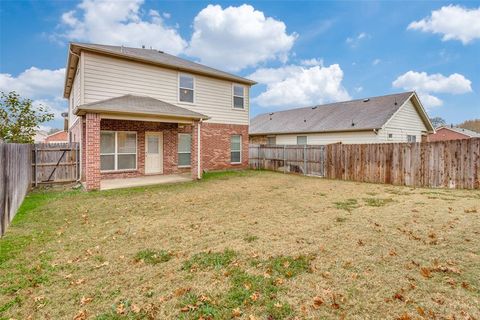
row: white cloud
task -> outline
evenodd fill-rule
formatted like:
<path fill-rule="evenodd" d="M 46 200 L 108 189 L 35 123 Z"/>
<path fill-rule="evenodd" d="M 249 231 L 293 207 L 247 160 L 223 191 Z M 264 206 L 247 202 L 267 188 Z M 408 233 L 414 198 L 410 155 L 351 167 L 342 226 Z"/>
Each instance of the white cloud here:
<path fill-rule="evenodd" d="M 363 91 L 363 87 L 361 86 L 356 87 L 354 88 L 355 92 L 359 93 Z"/>
<path fill-rule="evenodd" d="M 471 81 L 460 74 L 456 73 L 449 75 L 448 77 L 441 74 L 433 74 L 429 75 L 425 72 L 408 71 L 393 81 L 392 85 L 398 88 L 402 88 L 406 90 L 415 90 L 419 94 L 422 101 L 426 107 L 435 107 L 440 106 L 444 103 L 442 100 L 431 93 L 462 94 L 467 93 L 472 91 L 471 85 Z"/>
<path fill-rule="evenodd" d="M 424 32 L 430 32 L 438 34 L 443 34 L 442 41 L 454 40 L 458 40 L 465 44 L 467 44 L 476 39 L 480 38 L 480 8 L 472 9 L 464 8 L 458 5 L 450 5 L 442 7 L 438 10 L 432 11 L 430 16 L 418 21 L 415 21 L 409 24 L 408 29 L 415 30 L 420 30 Z"/>
<path fill-rule="evenodd" d="M 363 39 L 367 39 L 370 38 L 370 35 L 364 32 L 362 32 L 357 35 L 358 36 L 352 37 L 348 37 L 345 42 L 353 48 L 358 46 Z"/>
<path fill-rule="evenodd" d="M 141 6 L 144 0 L 113 1 L 83 0 L 76 9 L 64 13 L 61 18 L 62 24 L 64 31 L 60 36 L 68 40 L 117 45 L 122 45 L 140 47 L 143 45 L 149 46 L 174 54 L 178 54 L 184 51 L 188 43 L 182 38 L 174 27 L 167 26 L 159 12 L 155 10 L 149 10 L 148 15 L 142 14 Z M 163 18 L 169 15 L 163 14 Z"/>
<path fill-rule="evenodd" d="M 304 66 L 323 66 L 323 59 L 311 58 L 313 59 L 305 59 L 300 61 L 300 64 Z"/>
<path fill-rule="evenodd" d="M 237 71 L 247 67 L 252 67 L 269 60 L 279 60 L 286 63 L 289 53 L 298 35 L 294 33 L 290 34 L 286 33 L 286 26 L 283 22 L 270 17 L 265 17 L 264 13 L 249 5 L 244 4 L 238 7 L 231 6 L 224 9 L 219 5 L 209 5 L 198 13 L 194 20 L 192 37 L 185 53 L 199 58 L 200 62 L 226 70 Z"/>
<path fill-rule="evenodd" d="M 277 68 L 260 68 L 248 77 L 267 85 L 267 89 L 251 101 L 263 107 L 298 107 L 325 103 L 346 100 L 351 98 L 342 84 L 343 76 L 343 71 L 337 63 L 327 67 L 317 66 L 308 67 L 293 65 Z"/>
<path fill-rule="evenodd" d="M 61 119 L 61 113 L 67 111 L 66 101 L 63 98 L 63 88 L 65 72 L 64 68 L 55 70 L 45 69 L 40 69 L 35 67 L 31 67 L 21 73 L 16 77 L 6 73 L 0 73 L 0 90 L 5 92 L 14 91 L 18 93 L 24 98 L 28 98 L 33 100 L 33 105 L 37 105 L 42 104 L 48 107 L 55 115 L 57 119 Z"/>
<path fill-rule="evenodd" d="M 372 61 L 372 65 L 374 66 L 379 64 L 381 61 L 381 59 L 377 59 L 379 58 L 375 59 Z"/>

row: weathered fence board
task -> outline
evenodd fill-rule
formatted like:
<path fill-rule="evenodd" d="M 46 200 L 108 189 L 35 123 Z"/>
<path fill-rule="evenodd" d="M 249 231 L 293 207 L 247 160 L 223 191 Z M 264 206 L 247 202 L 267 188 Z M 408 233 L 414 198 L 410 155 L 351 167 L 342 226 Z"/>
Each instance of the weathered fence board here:
<path fill-rule="evenodd" d="M 250 168 L 273 170 L 287 172 L 295 172 L 334 179 L 413 186 L 418 187 L 440 187 L 474 189 L 480 189 L 480 138 L 422 143 L 396 143 L 374 144 L 334 144 L 323 146 L 288 146 L 250 145 Z"/>
<path fill-rule="evenodd" d="M 3 235 L 6 229 L 12 220 L 21 204 L 31 185 L 31 145 L 27 144 L 8 144 L 0 143 L 0 236 Z"/>

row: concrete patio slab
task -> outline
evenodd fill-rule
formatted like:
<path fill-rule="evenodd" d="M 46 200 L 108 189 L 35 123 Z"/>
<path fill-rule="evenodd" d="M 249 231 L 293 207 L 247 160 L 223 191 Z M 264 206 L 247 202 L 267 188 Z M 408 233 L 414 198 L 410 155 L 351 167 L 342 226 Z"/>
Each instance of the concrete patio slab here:
<path fill-rule="evenodd" d="M 159 184 L 172 183 L 192 181 L 191 175 L 189 174 L 160 175 L 156 175 L 139 177 L 134 178 L 112 179 L 106 179 L 101 181 L 100 190 L 106 190 L 124 188 L 143 186 Z"/>

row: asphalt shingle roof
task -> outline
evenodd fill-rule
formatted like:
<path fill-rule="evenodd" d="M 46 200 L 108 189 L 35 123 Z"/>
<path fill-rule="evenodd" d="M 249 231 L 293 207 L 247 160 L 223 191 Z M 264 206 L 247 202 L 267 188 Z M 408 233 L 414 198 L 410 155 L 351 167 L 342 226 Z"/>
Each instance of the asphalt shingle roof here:
<path fill-rule="evenodd" d="M 95 44 L 81 43 L 72 43 L 73 46 L 77 46 L 81 48 L 97 50 L 107 53 L 112 53 L 128 57 L 132 57 L 155 63 L 161 64 L 167 66 L 191 71 L 192 72 L 197 72 L 217 77 L 224 78 L 243 83 L 246 83 L 252 85 L 257 82 L 213 68 L 168 54 L 160 50 L 143 48 L 137 48 L 121 46 Z"/>
<path fill-rule="evenodd" d="M 442 126 L 435 129 L 437 130 L 443 128 L 451 130 L 468 136 L 474 138 L 480 137 L 480 133 L 467 129 L 458 127 L 446 126 Z"/>
<path fill-rule="evenodd" d="M 334 103 L 309 107 L 300 108 L 270 113 L 261 114 L 251 120 L 249 130 L 249 134 L 267 134 L 321 132 L 350 131 L 373 129 L 380 129 L 393 115 L 411 96 L 413 92 L 402 93 Z"/>
<path fill-rule="evenodd" d="M 150 97 L 133 95 L 128 94 L 123 96 L 108 99 L 82 105 L 75 107 L 74 114 L 78 115 L 82 115 L 88 112 L 97 112 L 130 114 L 136 114 L 156 116 L 178 117 L 196 119 L 208 119 L 209 117 L 205 115 Z"/>

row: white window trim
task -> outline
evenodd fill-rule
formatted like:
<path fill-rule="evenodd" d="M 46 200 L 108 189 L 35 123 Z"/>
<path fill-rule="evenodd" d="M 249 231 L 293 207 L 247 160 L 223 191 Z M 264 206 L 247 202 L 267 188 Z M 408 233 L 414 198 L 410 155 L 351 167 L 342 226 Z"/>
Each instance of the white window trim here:
<path fill-rule="evenodd" d="M 180 168 L 191 168 L 191 164 L 189 165 L 179 165 L 178 162 L 178 158 L 179 160 L 178 154 L 190 154 L 190 160 L 191 158 L 191 144 L 190 147 L 190 151 L 188 152 L 180 152 L 178 149 L 179 145 L 178 145 L 177 146 L 177 167 Z M 187 135 L 191 137 L 191 143 L 193 139 L 192 134 L 186 133 L 178 133 L 177 142 L 179 144 L 181 134 L 182 135 Z"/>
<path fill-rule="evenodd" d="M 194 75 L 187 73 L 180 73 L 179 71 L 177 78 L 177 99 L 178 103 L 183 104 L 194 105 L 196 101 L 196 79 Z M 180 86 L 180 78 L 183 74 L 183 76 L 188 76 L 192 77 L 193 81 L 193 102 L 183 101 L 180 100 L 180 90 L 183 89 L 192 90 L 191 88 L 187 88 L 183 87 Z"/>
<path fill-rule="evenodd" d="M 119 172 L 136 171 L 138 168 L 138 137 L 137 132 L 133 131 L 125 131 L 101 130 L 100 133 L 104 132 L 107 133 L 114 133 L 115 138 L 114 149 L 114 153 L 101 153 L 101 149 L 100 152 L 100 157 L 99 161 L 101 161 L 101 156 L 104 155 L 113 155 L 114 157 L 114 169 L 112 170 L 103 170 L 99 171 L 102 173 L 115 172 Z M 118 167 L 118 157 L 119 153 L 117 151 L 117 144 L 118 146 L 117 137 L 119 132 L 126 133 L 135 134 L 136 147 L 135 148 L 135 153 L 121 153 L 121 155 L 130 155 L 135 154 L 135 160 L 136 158 L 135 164 L 135 168 L 125 169 L 117 169 Z"/>
<path fill-rule="evenodd" d="M 245 86 L 240 84 L 234 83 L 232 83 L 232 109 L 237 110 L 243 111 L 246 110 L 246 93 L 245 95 L 246 88 Z M 243 101 L 243 107 L 241 108 L 235 107 L 234 102 L 234 98 L 237 97 L 241 97 L 236 95 L 235 94 L 235 86 L 242 87 L 243 89 L 243 97 L 242 95 Z"/>
<path fill-rule="evenodd" d="M 301 137 L 305 137 L 305 144 L 301 144 L 304 145 L 308 145 L 308 136 L 304 135 L 298 135 L 300 136 L 296 136 L 296 141 L 297 145 L 301 145 L 299 144 L 298 143 L 298 138 Z"/>
<path fill-rule="evenodd" d="M 242 135 L 238 134 L 234 134 L 232 135 L 231 136 L 231 140 L 232 138 L 234 136 L 239 136 L 240 138 L 240 149 L 238 150 L 232 150 L 231 145 L 231 141 L 230 142 L 230 153 L 233 152 L 238 152 L 240 153 L 239 162 L 232 162 L 231 160 L 231 164 L 241 164 L 242 162 L 242 143 L 243 139 Z M 231 153 L 230 156 L 231 158 Z"/>
<path fill-rule="evenodd" d="M 417 138 L 416 135 L 412 134 L 407 134 L 407 142 L 411 143 L 415 143 L 417 142 Z M 412 138 L 413 136 L 415 141 L 410 141 L 411 136 Z"/>

